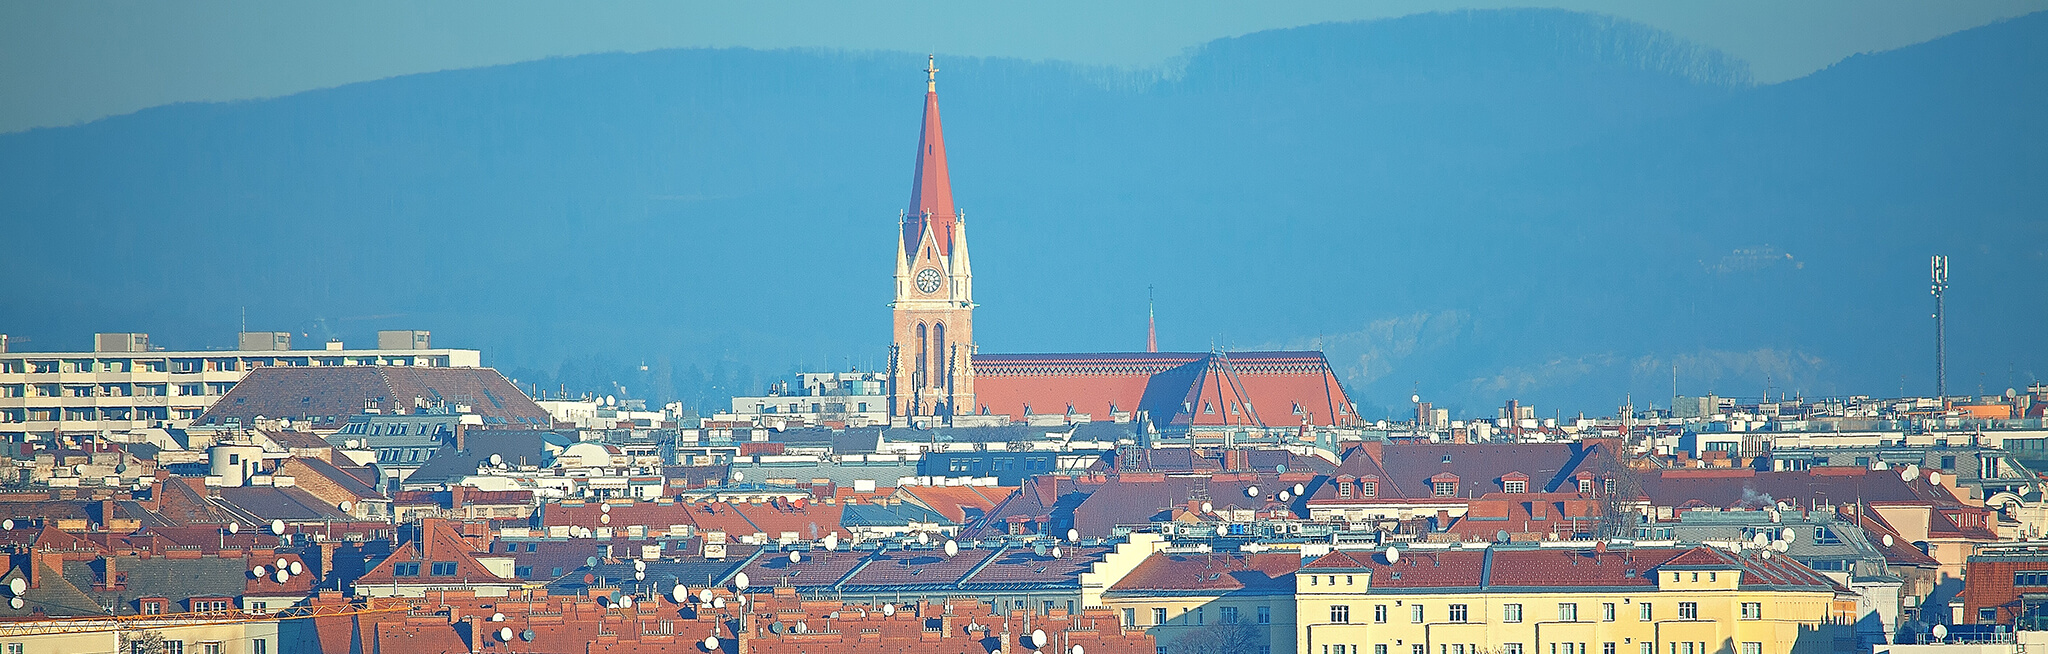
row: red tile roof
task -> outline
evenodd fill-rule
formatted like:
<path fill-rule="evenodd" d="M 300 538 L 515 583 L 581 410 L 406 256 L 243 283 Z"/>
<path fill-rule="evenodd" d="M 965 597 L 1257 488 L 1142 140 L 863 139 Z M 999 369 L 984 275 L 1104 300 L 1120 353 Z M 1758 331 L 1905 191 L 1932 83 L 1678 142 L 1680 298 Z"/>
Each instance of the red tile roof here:
<path fill-rule="evenodd" d="M 233 418 L 243 425 L 253 425 L 255 417 L 304 419 L 321 417 L 336 425 L 369 407 L 391 412 L 412 411 L 416 400 L 466 404 L 490 426 L 506 425 L 545 428 L 552 425 L 550 415 L 491 368 L 384 366 L 338 366 L 334 367 L 260 367 L 253 370 L 192 423 L 196 425 L 221 425 Z"/>
<path fill-rule="evenodd" d="M 1301 566 L 1300 555 L 1293 553 L 1223 554 L 1174 554 L 1161 552 L 1153 554 L 1105 592 L 1106 597 L 1176 594 L 1218 595 L 1225 594 L 1292 594 L 1294 587 L 1294 574 Z"/>

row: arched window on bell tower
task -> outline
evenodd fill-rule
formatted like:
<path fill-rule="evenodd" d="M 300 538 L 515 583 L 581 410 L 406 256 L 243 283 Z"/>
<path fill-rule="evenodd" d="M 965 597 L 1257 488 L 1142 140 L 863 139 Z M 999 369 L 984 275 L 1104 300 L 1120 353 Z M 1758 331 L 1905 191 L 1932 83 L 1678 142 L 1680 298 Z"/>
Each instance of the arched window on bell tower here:
<path fill-rule="evenodd" d="M 914 376 L 911 387 L 916 388 L 922 387 L 928 378 L 927 373 L 928 350 L 927 327 L 924 323 L 920 322 L 917 327 L 916 337 L 918 350 Z M 915 406 L 916 402 L 914 398 L 911 403 Z"/>
<path fill-rule="evenodd" d="M 946 354 L 946 329 L 943 321 L 934 325 L 932 341 L 933 345 L 931 358 L 937 373 L 931 376 L 927 385 L 936 388 L 944 388 L 944 378 L 950 371 L 949 364 Z"/>

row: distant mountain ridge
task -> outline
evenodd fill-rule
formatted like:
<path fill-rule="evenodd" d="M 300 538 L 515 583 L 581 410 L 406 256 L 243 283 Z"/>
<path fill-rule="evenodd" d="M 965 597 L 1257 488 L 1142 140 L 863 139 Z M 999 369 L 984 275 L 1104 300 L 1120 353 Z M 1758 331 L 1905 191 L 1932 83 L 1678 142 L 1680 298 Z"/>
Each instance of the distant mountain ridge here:
<path fill-rule="evenodd" d="M 1845 394 L 1931 391 L 1932 339 L 1924 279 L 1927 255 L 1949 253 L 1956 271 L 1951 299 L 1951 392 L 1995 391 L 2048 373 L 2039 333 L 2048 309 L 2030 298 L 2048 266 L 2048 147 L 2037 110 L 2048 97 L 2048 15 L 2031 15 L 1891 52 L 1857 56 L 1801 80 L 1753 87 L 1742 62 L 1632 23 L 1564 11 L 1458 12 L 1278 30 L 1211 42 L 1161 78 L 1105 84 L 1100 72 L 1060 64 L 941 57 L 940 82 L 955 188 L 974 243 L 983 352 L 1140 349 L 1146 286 L 1156 286 L 1162 348 L 1324 347 L 1362 404 L 1399 417 L 1411 390 L 1472 416 L 1511 396 L 1548 410 L 1605 412 L 1631 393 L 1639 404 L 1680 392 Z M 377 328 L 431 328 L 439 345 L 477 347 L 524 386 L 679 398 L 706 409 L 791 367 L 879 366 L 886 341 L 889 239 L 910 182 L 923 57 L 904 53 L 675 50 L 577 57 L 401 77 L 261 101 L 168 106 L 79 126 L 0 135 L 0 212 L 14 246 L 0 262 L 0 328 L 34 349 L 84 348 L 91 331 L 146 331 L 176 347 L 227 346 L 246 306 L 250 327 L 363 340 Z"/>

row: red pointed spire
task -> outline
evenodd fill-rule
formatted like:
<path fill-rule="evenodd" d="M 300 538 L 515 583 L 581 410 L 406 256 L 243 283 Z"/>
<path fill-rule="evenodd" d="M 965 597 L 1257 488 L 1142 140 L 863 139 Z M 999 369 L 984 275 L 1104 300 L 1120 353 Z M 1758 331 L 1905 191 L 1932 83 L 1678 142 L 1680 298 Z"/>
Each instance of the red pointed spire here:
<path fill-rule="evenodd" d="M 913 189 L 903 228 L 906 252 L 915 253 L 927 223 L 934 234 L 940 254 L 950 255 L 954 223 L 957 216 L 953 203 L 947 169 L 945 151 L 935 87 L 935 55 L 928 62 L 928 86 Z M 929 224 L 925 219 L 929 213 Z"/>

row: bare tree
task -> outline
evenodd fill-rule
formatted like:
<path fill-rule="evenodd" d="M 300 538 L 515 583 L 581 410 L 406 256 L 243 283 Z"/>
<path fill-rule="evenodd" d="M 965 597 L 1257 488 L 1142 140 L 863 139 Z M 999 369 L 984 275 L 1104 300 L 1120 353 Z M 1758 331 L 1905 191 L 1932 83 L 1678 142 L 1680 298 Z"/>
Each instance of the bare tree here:
<path fill-rule="evenodd" d="M 163 654 L 165 650 L 165 640 L 160 632 L 152 630 L 139 630 L 122 633 L 119 639 L 120 647 L 118 654 Z"/>
<path fill-rule="evenodd" d="M 1174 640 L 1169 650 L 1170 654 L 1241 654 L 1245 652 L 1256 652 L 1262 640 L 1258 631 L 1248 624 L 1240 623 L 1217 623 L 1185 632 Z"/>

